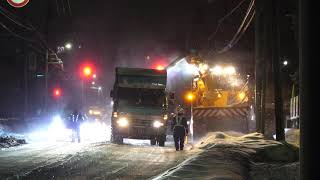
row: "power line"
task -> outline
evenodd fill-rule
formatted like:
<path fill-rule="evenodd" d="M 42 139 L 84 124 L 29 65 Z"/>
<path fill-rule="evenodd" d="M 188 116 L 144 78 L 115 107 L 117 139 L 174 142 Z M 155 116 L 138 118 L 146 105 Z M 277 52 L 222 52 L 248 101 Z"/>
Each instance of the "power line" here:
<path fill-rule="evenodd" d="M 70 2 L 71 1 L 67 0 L 68 7 L 69 9 L 69 13 L 71 17 L 72 15 L 72 14 Z"/>
<path fill-rule="evenodd" d="M 215 52 L 219 53 L 223 53 L 229 50 L 238 42 L 245 32 L 250 24 L 255 14 L 255 10 L 252 14 L 251 12 L 254 7 L 255 1 L 256 0 L 251 0 L 251 1 L 247 10 L 245 16 L 242 21 L 237 31 L 233 36 L 233 37 L 225 47 L 218 51 L 213 49 L 208 52 L 208 54 L 214 53 Z M 248 16 L 249 17 L 249 21 L 248 18 Z M 250 15 L 250 18 L 249 16 Z"/>
<path fill-rule="evenodd" d="M 26 38 L 16 33 L 9 28 L 4 24 L 1 22 L 0 21 L 0 25 L 7 31 L 12 35 L 23 40 L 33 43 L 36 43 L 36 41 L 31 39 Z"/>
<path fill-rule="evenodd" d="M 219 20 L 218 21 L 218 25 L 214 33 L 213 33 L 209 36 L 208 40 L 210 40 L 215 37 L 215 36 L 223 21 L 236 11 L 246 0 L 242 0 L 241 2 L 228 13 L 223 17 Z"/>
<path fill-rule="evenodd" d="M 239 41 L 244 34 L 251 23 L 255 15 L 255 11 L 254 11 L 250 19 L 249 20 L 249 21 L 245 27 L 242 32 L 238 37 L 239 38 L 235 39 L 234 43 L 232 44 L 234 45 Z"/>
<path fill-rule="evenodd" d="M 13 20 L 15 19 L 11 17 L 13 16 L 17 19 L 19 18 L 13 15 L 7 10 L 4 8 L 0 6 L 0 13 L 2 14 L 7 18 L 12 21 L 16 24 L 30 31 L 35 32 L 38 37 L 39 41 L 40 39 L 40 43 L 39 45 L 43 48 L 48 50 L 52 53 L 54 52 L 48 45 L 46 41 L 42 39 L 42 35 L 41 34 L 31 23 L 27 22 L 28 26 L 31 26 L 29 27 L 28 27 L 22 23 L 17 20 Z M 11 30 L 6 26 L 3 24 L 2 24 L 5 29 L 16 37 L 20 38 L 30 42 L 30 39 L 24 37 L 18 34 Z M 37 41 L 33 40 L 31 40 L 35 43 Z"/>
<path fill-rule="evenodd" d="M 248 10 L 248 14 L 245 17 L 240 27 L 239 27 L 237 32 L 230 41 L 227 46 L 226 46 L 221 50 L 217 52 L 219 53 L 223 53 L 229 50 L 230 49 L 238 42 L 245 32 L 250 24 L 254 16 L 255 12 L 255 10 L 252 14 L 249 20 L 245 26 L 245 21 L 246 21 L 250 12 Z M 244 29 L 243 27 L 244 25 Z M 251 9 L 250 10 L 251 12 Z"/>
<path fill-rule="evenodd" d="M 29 27 L 25 25 L 24 24 L 19 22 L 20 21 L 14 20 L 16 19 L 13 19 L 17 17 L 12 18 L 13 15 L 7 10 L 4 8 L 0 6 L 0 13 L 8 19 L 16 24 L 21 27 L 29 31 L 34 31 L 35 29 L 35 28 L 31 26 L 32 27 Z"/>
<path fill-rule="evenodd" d="M 56 4 L 56 7 L 57 15 L 60 16 L 60 12 L 59 7 L 58 0 L 55 0 Z"/>

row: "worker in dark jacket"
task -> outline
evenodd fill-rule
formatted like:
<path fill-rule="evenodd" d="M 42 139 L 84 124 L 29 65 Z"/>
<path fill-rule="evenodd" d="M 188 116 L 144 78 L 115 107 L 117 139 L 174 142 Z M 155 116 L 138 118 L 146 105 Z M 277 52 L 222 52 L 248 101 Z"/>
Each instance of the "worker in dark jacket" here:
<path fill-rule="evenodd" d="M 188 127 L 186 118 L 184 116 L 184 110 L 180 107 L 179 106 L 176 110 L 176 114 L 173 118 L 173 124 L 172 126 L 174 139 L 175 143 L 176 151 L 183 150 L 184 146 L 184 143 L 185 137 L 188 133 Z"/>
<path fill-rule="evenodd" d="M 76 141 L 75 140 L 75 137 L 76 139 L 77 137 L 79 144 L 81 140 L 80 135 L 80 126 L 84 120 L 84 116 L 76 110 L 75 110 L 72 115 L 71 120 L 72 136 L 72 142 Z"/>

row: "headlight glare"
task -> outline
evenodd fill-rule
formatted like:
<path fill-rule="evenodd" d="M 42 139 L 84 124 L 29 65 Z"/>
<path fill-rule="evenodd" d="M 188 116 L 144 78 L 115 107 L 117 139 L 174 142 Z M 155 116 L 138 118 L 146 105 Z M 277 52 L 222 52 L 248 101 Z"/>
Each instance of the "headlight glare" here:
<path fill-rule="evenodd" d="M 163 119 L 166 120 L 168 119 L 168 115 L 164 115 Z"/>
<path fill-rule="evenodd" d="M 117 123 L 120 127 L 124 127 L 128 126 L 129 123 L 127 119 L 125 118 L 120 118 L 117 122 Z"/>
<path fill-rule="evenodd" d="M 154 127 L 157 128 L 158 128 L 164 125 L 163 123 L 159 121 L 155 121 L 153 124 Z"/>

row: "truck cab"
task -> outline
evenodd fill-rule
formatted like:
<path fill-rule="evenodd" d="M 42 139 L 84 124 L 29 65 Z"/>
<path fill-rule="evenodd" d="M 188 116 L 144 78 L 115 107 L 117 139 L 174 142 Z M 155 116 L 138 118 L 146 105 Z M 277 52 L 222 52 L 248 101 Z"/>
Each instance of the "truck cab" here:
<path fill-rule="evenodd" d="M 112 135 L 111 140 L 115 143 L 123 143 L 123 138 L 144 139 L 149 139 L 151 144 L 154 145 L 164 146 L 166 140 L 166 136 L 168 113 L 168 101 L 166 89 L 167 75 L 166 70 L 159 70 L 135 68 L 116 68 L 116 76 L 113 89 L 110 94 L 113 100 L 113 110 L 111 120 Z"/>

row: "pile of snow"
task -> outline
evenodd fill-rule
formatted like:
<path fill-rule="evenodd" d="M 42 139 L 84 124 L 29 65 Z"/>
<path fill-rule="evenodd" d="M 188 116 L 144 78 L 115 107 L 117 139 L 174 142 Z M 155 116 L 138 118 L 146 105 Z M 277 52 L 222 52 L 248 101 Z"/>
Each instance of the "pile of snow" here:
<path fill-rule="evenodd" d="M 12 136 L 8 136 L 6 137 L 0 137 L 0 148 L 7 148 L 20 145 L 22 144 L 26 144 L 26 141 L 23 139 L 18 139 Z"/>
<path fill-rule="evenodd" d="M 3 125 L 0 125 L 0 148 L 7 148 L 20 145 L 22 144 L 26 144 L 26 142 L 22 135 L 17 134 L 10 132 L 9 128 Z"/>
<path fill-rule="evenodd" d="M 156 179 L 171 179 L 175 178 L 184 179 L 254 179 L 260 180 L 267 179 L 298 179 L 299 166 L 298 159 L 298 148 L 290 144 L 266 139 L 262 134 L 256 133 L 245 135 L 230 133 L 214 132 L 216 133 L 209 133 L 196 144 L 195 147 L 202 150 L 201 152 L 190 158 L 178 166 L 171 169 L 155 178 Z"/>
<path fill-rule="evenodd" d="M 291 128 L 293 129 L 287 129 L 286 133 L 285 134 L 286 141 L 293 144 L 294 145 L 299 147 L 300 145 L 300 131 L 299 129 L 295 129 Z"/>

